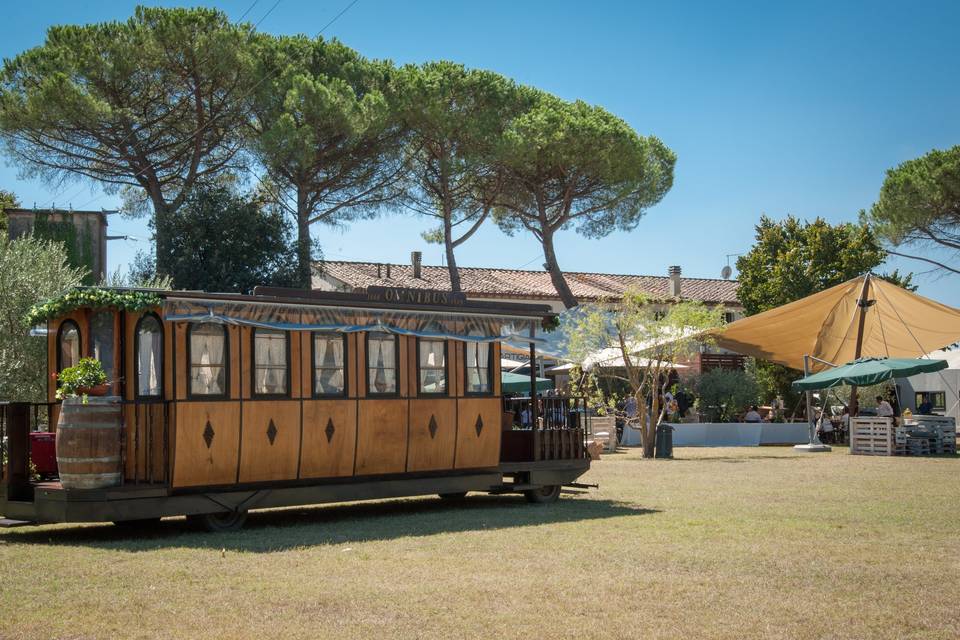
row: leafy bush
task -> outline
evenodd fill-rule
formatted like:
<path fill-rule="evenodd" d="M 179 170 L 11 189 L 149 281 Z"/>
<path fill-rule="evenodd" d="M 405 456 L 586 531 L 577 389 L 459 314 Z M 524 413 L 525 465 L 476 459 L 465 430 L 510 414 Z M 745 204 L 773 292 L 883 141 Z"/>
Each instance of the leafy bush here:
<path fill-rule="evenodd" d="M 79 284 L 84 274 L 81 270 L 70 267 L 62 244 L 28 238 L 8 240 L 0 234 L 0 400 L 12 401 L 37 402 L 46 400 L 47 386 L 46 340 L 40 337 L 30 337 L 31 324 L 26 317 L 32 305 Z"/>
<path fill-rule="evenodd" d="M 154 293 L 134 291 L 123 291 L 95 288 L 85 288 L 72 290 L 32 307 L 26 317 L 26 322 L 31 326 L 42 324 L 51 319 L 65 315 L 78 308 L 102 309 L 107 308 L 129 311 L 142 311 L 159 305 L 162 301 L 160 297 Z"/>
<path fill-rule="evenodd" d="M 748 372 L 740 370 L 714 369 L 698 377 L 695 386 L 698 397 L 700 411 L 708 415 L 710 421 L 717 422 L 728 422 L 739 412 L 758 401 L 759 389 L 756 379 Z"/>
<path fill-rule="evenodd" d="M 58 375 L 59 387 L 56 393 L 58 400 L 67 397 L 75 397 L 79 395 L 81 389 L 88 389 L 107 383 L 107 376 L 100 361 L 90 357 L 80 359 L 77 365 L 63 369 Z"/>

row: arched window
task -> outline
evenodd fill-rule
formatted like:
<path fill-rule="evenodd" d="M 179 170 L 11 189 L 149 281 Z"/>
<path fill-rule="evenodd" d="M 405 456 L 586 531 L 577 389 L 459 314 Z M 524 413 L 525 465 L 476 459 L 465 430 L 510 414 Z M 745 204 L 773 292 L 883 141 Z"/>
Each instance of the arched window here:
<path fill-rule="evenodd" d="M 215 324 L 191 324 L 188 331 L 188 355 L 190 370 L 190 396 L 225 396 L 227 392 L 227 351 L 228 347 L 226 327 Z"/>
<path fill-rule="evenodd" d="M 288 354 L 289 348 L 287 332 L 276 330 L 256 328 L 253 331 L 253 352 L 254 356 L 253 379 L 253 391 L 255 395 L 286 395 L 288 391 Z"/>
<path fill-rule="evenodd" d="M 57 336 L 57 371 L 59 372 L 66 368 L 74 366 L 78 363 L 82 352 L 81 335 L 78 325 L 72 320 L 66 320 L 60 324 Z"/>
<path fill-rule="evenodd" d="M 138 397 L 160 397 L 162 393 L 162 384 L 163 332 L 161 323 L 158 317 L 151 313 L 140 318 L 135 329 L 135 363 L 136 393 Z"/>

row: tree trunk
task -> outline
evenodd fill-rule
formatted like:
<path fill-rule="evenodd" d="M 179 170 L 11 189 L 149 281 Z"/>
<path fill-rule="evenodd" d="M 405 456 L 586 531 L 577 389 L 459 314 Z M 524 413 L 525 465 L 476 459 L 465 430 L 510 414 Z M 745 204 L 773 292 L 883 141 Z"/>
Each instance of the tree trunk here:
<path fill-rule="evenodd" d="M 174 215 L 169 206 L 162 199 L 152 198 L 154 209 L 155 262 L 155 276 L 172 276 L 173 259 L 170 232 L 168 223 L 170 216 Z M 177 286 L 176 280 L 172 285 Z"/>
<path fill-rule="evenodd" d="M 444 239 L 446 258 L 448 267 L 451 286 L 451 291 L 456 292 L 461 292 L 461 283 L 454 253 L 454 246 L 451 221 L 449 216 L 445 216 L 443 223 L 444 231 Z"/>
<path fill-rule="evenodd" d="M 310 214 L 307 203 L 307 194 L 298 188 L 297 201 L 297 279 L 300 286 L 307 290 L 312 289 L 312 268 L 311 261 L 312 255 L 309 218 Z"/>
<path fill-rule="evenodd" d="M 550 275 L 552 283 L 566 309 L 570 309 L 579 305 L 564 277 L 563 273 L 558 264 L 553 245 L 553 236 L 552 232 L 545 232 L 542 239 L 542 243 L 546 265 L 545 265 Z"/>

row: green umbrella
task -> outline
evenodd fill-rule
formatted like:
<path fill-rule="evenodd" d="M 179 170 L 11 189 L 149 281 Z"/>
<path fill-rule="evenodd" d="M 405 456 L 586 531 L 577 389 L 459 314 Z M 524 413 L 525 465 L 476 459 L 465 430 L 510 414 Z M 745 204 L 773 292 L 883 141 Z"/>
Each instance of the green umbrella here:
<path fill-rule="evenodd" d="M 894 378 L 908 377 L 920 373 L 934 372 L 947 368 L 948 364 L 945 360 L 890 358 L 866 357 L 858 359 L 842 366 L 825 370 L 793 382 L 793 387 L 800 390 L 825 389 L 843 385 L 869 386 Z"/>
<path fill-rule="evenodd" d="M 501 389 L 503 393 L 521 393 L 530 391 L 530 377 L 526 375 L 509 372 L 501 372 Z M 538 377 L 536 380 L 536 387 L 539 392 L 553 388 L 553 382 L 551 379 Z"/>

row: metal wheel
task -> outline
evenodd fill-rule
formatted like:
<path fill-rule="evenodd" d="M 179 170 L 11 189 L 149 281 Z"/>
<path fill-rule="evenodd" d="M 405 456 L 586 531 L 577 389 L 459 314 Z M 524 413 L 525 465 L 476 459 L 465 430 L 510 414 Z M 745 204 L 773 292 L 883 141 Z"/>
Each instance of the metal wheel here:
<path fill-rule="evenodd" d="M 528 502 L 541 504 L 552 503 L 558 500 L 561 492 L 561 485 L 545 485 L 537 489 L 533 489 L 524 491 L 524 495 Z"/>
<path fill-rule="evenodd" d="M 239 530 L 244 524 L 247 518 L 247 511 L 235 511 L 233 512 L 226 512 L 188 516 L 188 523 L 202 530 L 210 532 L 226 532 Z"/>
<path fill-rule="evenodd" d="M 467 494 L 466 490 L 462 492 L 440 493 L 439 496 L 442 500 L 449 501 L 456 501 L 463 500 Z"/>

